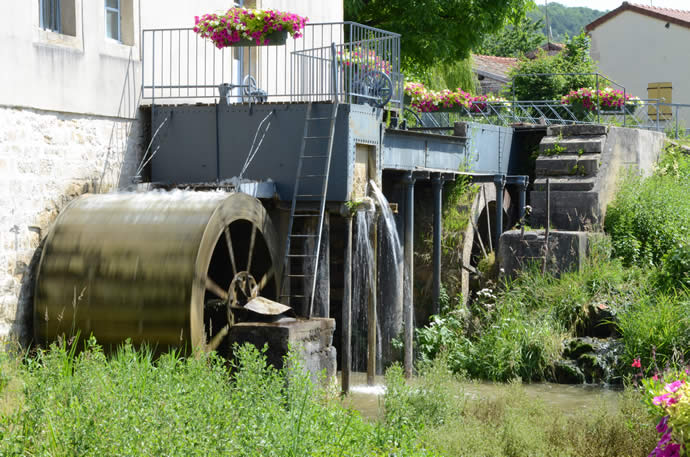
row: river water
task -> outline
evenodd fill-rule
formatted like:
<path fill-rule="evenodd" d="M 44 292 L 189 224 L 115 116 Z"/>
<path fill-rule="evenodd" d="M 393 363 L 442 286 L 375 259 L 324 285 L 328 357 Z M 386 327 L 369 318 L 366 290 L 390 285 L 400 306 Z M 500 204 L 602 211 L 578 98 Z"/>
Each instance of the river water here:
<path fill-rule="evenodd" d="M 589 385 L 569 385 L 546 383 L 534 383 L 532 384 L 523 384 L 523 389 L 528 396 L 540 401 L 547 407 L 557 409 L 565 413 L 576 413 L 580 411 L 595 410 L 605 407 L 613 412 L 619 408 L 621 390 Z M 385 389 L 383 376 L 377 376 L 375 386 L 368 386 L 366 382 L 366 373 L 351 373 L 351 392 L 343 401 L 345 406 L 352 408 L 360 412 L 364 418 L 375 420 L 381 418 Z M 462 385 L 465 395 L 472 399 L 489 398 L 496 396 L 498 391 L 503 385 L 486 382 L 467 382 Z"/>

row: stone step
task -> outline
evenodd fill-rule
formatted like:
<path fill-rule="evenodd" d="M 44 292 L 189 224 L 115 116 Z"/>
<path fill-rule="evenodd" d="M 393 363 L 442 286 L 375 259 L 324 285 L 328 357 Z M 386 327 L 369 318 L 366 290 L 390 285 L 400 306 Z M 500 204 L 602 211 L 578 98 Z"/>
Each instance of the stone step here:
<path fill-rule="evenodd" d="M 572 136 L 568 137 L 548 136 L 543 138 L 540 144 L 540 155 L 546 155 L 551 156 L 563 154 L 594 153 L 602 153 L 606 139 L 606 135 L 600 135 L 598 136 Z"/>
<path fill-rule="evenodd" d="M 583 124 L 577 125 L 555 125 L 547 127 L 547 136 L 561 136 L 565 137 L 574 136 L 593 136 L 606 135 L 607 131 L 607 127 L 603 125 Z"/>
<path fill-rule="evenodd" d="M 594 189 L 595 179 L 594 177 L 582 177 L 574 176 L 572 177 L 564 177 L 550 178 L 550 185 L 551 191 L 585 192 Z M 534 191 L 546 191 L 546 178 L 537 178 L 534 183 Z"/>
<path fill-rule="evenodd" d="M 596 175 L 599 169 L 600 158 L 600 154 L 585 154 L 581 155 L 575 154 L 564 154 L 555 156 L 541 156 L 536 159 L 536 174 L 538 177 L 555 176 L 585 176 L 590 177 Z"/>
<path fill-rule="evenodd" d="M 551 191 L 551 226 L 560 230 L 570 230 L 581 231 L 598 227 L 602 220 L 600 212 L 599 196 L 597 192 Z M 529 224 L 534 227 L 544 227 L 546 223 L 546 191 L 531 191 L 530 196 L 530 204 L 532 208 L 532 213 L 529 218 Z"/>

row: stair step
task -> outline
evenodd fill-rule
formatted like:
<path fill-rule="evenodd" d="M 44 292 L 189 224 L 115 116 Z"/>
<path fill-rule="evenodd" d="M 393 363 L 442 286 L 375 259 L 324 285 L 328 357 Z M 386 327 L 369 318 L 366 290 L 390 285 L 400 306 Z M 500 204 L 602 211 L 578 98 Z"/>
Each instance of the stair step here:
<path fill-rule="evenodd" d="M 573 154 L 564 154 L 555 156 L 541 156 L 536 159 L 536 173 L 537 177 L 556 176 L 594 176 L 598 173 L 600 160 L 600 154 L 585 154 L 581 155 Z"/>
<path fill-rule="evenodd" d="M 591 178 L 575 177 L 559 177 L 557 178 L 550 178 L 550 187 L 552 191 L 569 191 L 573 192 L 588 191 L 593 190 L 596 178 L 590 177 Z M 537 178 L 534 183 L 534 191 L 546 191 L 546 178 Z"/>
<path fill-rule="evenodd" d="M 548 136 L 543 138 L 539 147 L 540 155 L 554 156 L 562 154 L 593 153 L 602 153 L 606 139 L 606 135 L 598 136 L 574 136 L 568 137 Z"/>
<path fill-rule="evenodd" d="M 602 135 L 606 135 L 607 131 L 607 127 L 605 125 L 589 124 L 581 124 L 579 125 L 556 125 L 548 127 L 547 132 L 547 136 L 561 136 L 565 137 L 576 136 L 582 136 L 586 135 L 591 136 Z"/>

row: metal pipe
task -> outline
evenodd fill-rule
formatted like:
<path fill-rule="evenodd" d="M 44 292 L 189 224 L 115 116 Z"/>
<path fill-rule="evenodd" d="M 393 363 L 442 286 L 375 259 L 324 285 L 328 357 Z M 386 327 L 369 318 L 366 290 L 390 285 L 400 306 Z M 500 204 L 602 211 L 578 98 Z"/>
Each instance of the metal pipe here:
<path fill-rule="evenodd" d="M 377 259 L 378 249 L 378 228 L 377 216 L 375 213 L 371 231 L 372 243 L 373 265 L 374 279 L 369 286 L 368 301 L 368 312 L 367 310 L 368 320 L 367 339 L 368 345 L 367 368 L 367 385 L 371 386 L 375 385 L 377 346 L 377 293 L 378 263 Z"/>
<path fill-rule="evenodd" d="M 433 231 L 433 308 L 432 312 L 438 316 L 441 312 L 440 302 L 441 280 L 441 249 L 442 227 L 442 202 L 443 180 L 439 173 L 433 177 L 432 181 L 434 200 Z"/>
<path fill-rule="evenodd" d="M 549 253 L 549 239 L 551 219 L 551 207 L 550 184 L 550 178 L 546 178 L 546 226 L 545 230 L 544 253 L 544 257 L 542 267 L 542 274 L 545 274 L 546 270 L 547 261 Z"/>
<path fill-rule="evenodd" d="M 496 223 L 495 232 L 494 245 L 498 247 L 500 237 L 503 231 L 503 192 L 505 187 L 506 175 L 495 175 L 494 178 L 494 182 L 496 189 Z"/>
<path fill-rule="evenodd" d="M 341 342 L 341 352 L 342 356 L 341 363 L 341 388 L 343 394 L 348 394 L 350 387 L 350 377 L 352 361 L 351 346 L 351 327 L 352 305 L 352 254 L 353 224 L 352 215 L 348 212 L 346 216 L 347 236 L 345 251 L 344 272 L 344 285 L 342 315 L 342 320 L 341 325 L 342 329 Z"/>
<path fill-rule="evenodd" d="M 409 378 L 413 375 L 413 337 L 414 329 L 413 280 L 414 276 L 413 253 L 414 204 L 414 186 L 416 179 L 412 172 L 408 172 L 403 178 L 403 182 L 406 186 L 405 217 L 404 246 L 405 272 L 407 296 L 404 305 L 403 313 L 404 325 L 404 372 L 406 377 Z"/>
<path fill-rule="evenodd" d="M 519 191 L 519 219 L 524 222 L 526 207 L 526 193 L 528 185 L 528 176 L 522 176 L 518 183 Z"/>

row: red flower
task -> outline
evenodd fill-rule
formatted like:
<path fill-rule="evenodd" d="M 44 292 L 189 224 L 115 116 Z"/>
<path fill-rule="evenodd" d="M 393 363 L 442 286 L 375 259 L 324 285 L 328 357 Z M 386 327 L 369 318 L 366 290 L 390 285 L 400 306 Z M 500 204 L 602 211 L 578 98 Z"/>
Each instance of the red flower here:
<path fill-rule="evenodd" d="M 634 359 L 633 363 L 630 365 L 634 368 L 641 368 L 641 363 L 639 357 L 638 359 Z"/>

